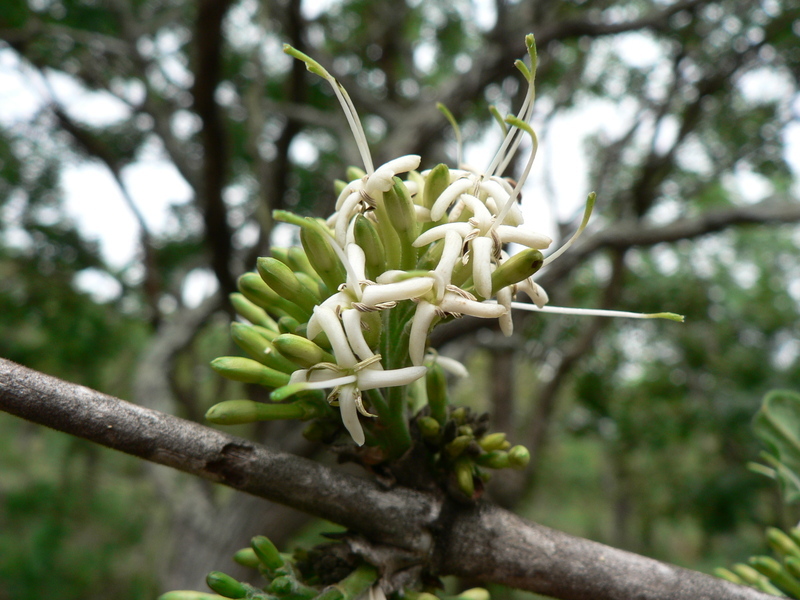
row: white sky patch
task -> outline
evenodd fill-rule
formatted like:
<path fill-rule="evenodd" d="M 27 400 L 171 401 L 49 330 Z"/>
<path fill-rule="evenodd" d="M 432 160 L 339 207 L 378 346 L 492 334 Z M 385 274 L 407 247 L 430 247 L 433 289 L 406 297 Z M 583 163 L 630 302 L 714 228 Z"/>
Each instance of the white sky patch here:
<path fill-rule="evenodd" d="M 794 87 L 789 75 L 774 68 L 762 67 L 745 73 L 738 81 L 738 87 L 747 102 L 752 103 L 765 103 L 786 100 L 790 95 Z"/>
<path fill-rule="evenodd" d="M 312 20 L 316 19 L 323 14 L 331 11 L 333 7 L 341 4 L 336 0 L 304 0 L 301 4 L 301 12 L 306 19 Z"/>
<path fill-rule="evenodd" d="M 79 84 L 75 78 L 60 72 L 50 71 L 47 74 L 47 81 L 52 91 L 56 103 L 63 107 L 69 116 L 79 121 L 100 127 L 111 125 L 119 122 L 129 117 L 131 113 L 130 108 L 123 102 L 108 92 L 90 91 Z"/>
<path fill-rule="evenodd" d="M 181 291 L 181 295 L 182 303 L 189 308 L 193 308 L 197 306 L 217 291 L 219 286 L 216 277 L 210 269 L 199 268 L 191 271 L 184 280 Z"/>
<path fill-rule="evenodd" d="M 775 189 L 773 185 L 768 178 L 751 170 L 747 167 L 739 166 L 733 174 L 725 174 L 722 179 L 723 185 L 728 191 L 747 204 L 754 204 L 764 200 L 774 193 Z"/>
<path fill-rule="evenodd" d="M 635 33 L 627 33 L 614 36 L 613 41 L 613 47 L 617 53 L 625 62 L 633 67 L 640 68 L 646 68 L 653 67 L 664 60 L 664 54 L 661 47 L 651 34 L 637 32 Z"/>
<path fill-rule="evenodd" d="M 0 48 L 0 124 L 8 126 L 18 122 L 30 120 L 42 105 L 42 95 L 34 90 L 26 81 L 29 76 L 33 76 L 33 71 L 21 62 L 16 52 L 8 48 Z"/>
<path fill-rule="evenodd" d="M 89 294 L 94 301 L 100 303 L 104 303 L 115 299 L 119 297 L 123 290 L 119 281 L 107 273 L 98 269 L 92 268 L 88 268 L 78 272 L 73 279 L 73 286 L 79 291 Z"/>

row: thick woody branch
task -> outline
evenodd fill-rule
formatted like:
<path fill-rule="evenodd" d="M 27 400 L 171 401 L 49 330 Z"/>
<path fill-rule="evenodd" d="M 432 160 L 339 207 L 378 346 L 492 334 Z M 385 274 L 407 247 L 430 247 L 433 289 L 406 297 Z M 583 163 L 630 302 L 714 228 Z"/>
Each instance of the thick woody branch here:
<path fill-rule="evenodd" d="M 474 580 L 494 582 L 566 599 L 624 600 L 765 600 L 772 597 L 722 580 L 571 536 L 533 523 L 488 503 L 467 508 L 442 501 L 430 495 L 399 487 L 387 491 L 374 482 L 345 474 L 299 457 L 273 452 L 260 445 L 175 417 L 134 405 L 76 384 L 67 383 L 0 358 L 0 410 L 157 463 L 163 464 L 340 523 L 378 543 L 410 550 L 444 574 L 467 576 Z"/>

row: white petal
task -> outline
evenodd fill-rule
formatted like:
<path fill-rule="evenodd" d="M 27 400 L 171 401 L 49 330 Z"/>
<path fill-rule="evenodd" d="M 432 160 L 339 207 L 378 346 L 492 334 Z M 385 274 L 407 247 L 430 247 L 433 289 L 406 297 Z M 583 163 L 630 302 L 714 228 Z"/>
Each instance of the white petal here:
<path fill-rule="evenodd" d="M 363 187 L 363 182 L 359 179 L 360 180 L 355 180 L 348 183 L 339 195 L 336 202 L 335 208 L 336 212 L 340 210 L 342 205 L 349 196 Z"/>
<path fill-rule="evenodd" d="M 342 320 L 349 343 L 351 347 L 360 360 L 365 360 L 375 355 L 366 342 L 361 325 L 361 313 L 355 309 L 347 310 L 342 313 Z"/>
<path fill-rule="evenodd" d="M 417 307 L 411 323 L 409 338 L 409 355 L 413 365 L 422 365 L 424 359 L 427 342 L 427 337 L 433 320 L 435 316 L 435 306 L 425 301 L 420 301 Z"/>
<path fill-rule="evenodd" d="M 440 308 L 446 312 L 460 313 L 483 318 L 498 318 L 507 311 L 504 306 L 493 302 L 479 302 L 465 298 L 453 292 L 447 292 L 444 296 L 443 301 L 439 304 Z"/>
<path fill-rule="evenodd" d="M 343 291 L 334 294 L 325 300 L 320 306 L 329 308 L 335 311 L 337 307 L 344 308 L 349 308 L 353 299 L 347 292 Z M 313 341 L 322 331 L 321 325 L 315 313 L 309 319 L 306 333 L 306 337 Z"/>
<path fill-rule="evenodd" d="M 507 338 L 513 334 L 513 322 L 510 307 L 511 309 L 512 295 L 512 288 L 508 285 L 507 287 L 500 289 L 497 294 L 497 302 L 505 307 L 507 312 L 499 317 L 499 325 L 501 330 Z"/>
<path fill-rule="evenodd" d="M 350 222 L 353 211 L 360 201 L 360 192 L 354 192 L 342 203 L 341 208 L 337 212 L 337 217 L 335 225 L 335 238 L 340 246 L 344 247 L 346 243 L 346 235 L 348 226 Z"/>
<path fill-rule="evenodd" d="M 352 267 L 353 275 L 359 280 L 352 282 L 348 281 L 348 287 L 352 288 L 359 285 L 360 282 L 366 279 L 365 270 L 365 254 L 363 248 L 354 243 L 348 245 L 346 249 L 347 253 L 348 259 Z"/>
<path fill-rule="evenodd" d="M 445 287 L 451 283 L 452 272 L 462 255 L 463 243 L 462 237 L 455 230 L 451 230 L 446 232 L 443 251 L 435 271 L 443 280 L 443 284 L 437 289 L 437 301 L 441 301 Z"/>
<path fill-rule="evenodd" d="M 339 376 L 336 371 L 325 369 L 317 369 L 310 372 L 309 380 L 304 389 L 323 389 L 332 388 L 338 386 L 347 385 L 355 383 L 357 379 L 355 375 Z"/>
<path fill-rule="evenodd" d="M 547 293 L 541 286 L 534 282 L 530 277 L 525 280 L 517 284 L 518 291 L 524 292 L 538 308 L 543 308 L 549 300 Z"/>
<path fill-rule="evenodd" d="M 365 440 L 364 432 L 359 420 L 354 396 L 355 390 L 352 386 L 347 386 L 340 389 L 338 400 L 343 424 L 350 434 L 356 444 L 360 446 L 364 444 Z"/>
<path fill-rule="evenodd" d="M 423 366 L 413 366 L 404 368 L 383 371 L 371 368 L 363 369 L 357 373 L 358 379 L 358 388 L 362 390 L 367 390 L 376 388 L 400 386 L 409 384 L 423 376 L 428 369 Z"/>
<path fill-rule="evenodd" d="M 552 238 L 524 227 L 513 227 L 506 225 L 499 225 L 496 230 L 502 242 L 507 243 L 512 242 L 521 244 L 534 249 L 547 249 L 552 242 Z"/>
<path fill-rule="evenodd" d="M 344 333 L 340 320 L 333 311 L 329 308 L 321 306 L 314 307 L 314 313 L 317 317 L 319 325 L 326 334 L 333 350 L 338 365 L 343 368 L 353 368 L 357 362 Z"/>
<path fill-rule="evenodd" d="M 447 372 L 457 377 L 464 378 L 469 376 L 469 372 L 463 364 L 455 359 L 441 355 L 434 355 L 433 353 L 429 353 L 426 357 L 425 362 L 427 364 L 438 364 Z"/>
<path fill-rule="evenodd" d="M 431 217 L 432 221 L 440 221 L 454 201 L 462 194 L 470 190 L 474 187 L 473 181 L 468 178 L 463 178 L 455 181 L 446 188 L 435 201 L 431 209 Z"/>
<path fill-rule="evenodd" d="M 462 222 L 457 223 L 448 223 L 434 227 L 423 233 L 414 241 L 412 245 L 418 248 L 426 245 L 445 237 L 448 231 L 456 231 L 462 238 L 467 236 L 474 228 L 468 223 Z"/>
<path fill-rule="evenodd" d="M 290 377 L 289 384 L 293 384 L 297 383 L 306 382 L 307 381 L 308 369 L 300 369 L 293 372 Z"/>
<path fill-rule="evenodd" d="M 478 222 L 485 226 L 489 224 L 492 216 L 482 201 L 478 198 L 470 194 L 462 194 L 461 199 L 464 203 L 473 213 Z"/>
<path fill-rule="evenodd" d="M 488 298 L 492 296 L 491 267 L 491 259 L 494 241 L 490 238 L 481 236 L 474 239 L 471 243 L 471 257 L 473 264 L 473 277 L 475 289 L 477 293 L 484 298 Z"/>
<path fill-rule="evenodd" d="M 370 285 L 364 288 L 361 301 L 368 306 L 374 306 L 381 303 L 392 301 L 399 301 L 414 298 L 422 295 L 429 291 L 433 286 L 434 280 L 429 277 L 414 277 L 397 283 Z"/>

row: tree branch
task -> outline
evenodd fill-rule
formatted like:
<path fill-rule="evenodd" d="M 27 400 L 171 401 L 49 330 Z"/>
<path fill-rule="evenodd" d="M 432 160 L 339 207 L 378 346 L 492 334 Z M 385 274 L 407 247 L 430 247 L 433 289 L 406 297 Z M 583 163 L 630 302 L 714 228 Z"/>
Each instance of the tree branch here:
<path fill-rule="evenodd" d="M 306 459 L 271 451 L 259 445 L 189 421 L 138 406 L 78 385 L 66 382 L 0 358 L 0 409 L 15 415 L 157 463 L 163 464 L 339 523 L 377 542 L 411 551 L 443 572 L 502 584 L 566 599 L 621 600 L 635 598 L 642 600 L 768 600 L 771 596 L 718 579 L 578 538 L 527 521 L 496 506 L 486 504 L 465 508 L 424 493 L 398 487 L 387 491 L 373 481 L 338 472 Z"/>

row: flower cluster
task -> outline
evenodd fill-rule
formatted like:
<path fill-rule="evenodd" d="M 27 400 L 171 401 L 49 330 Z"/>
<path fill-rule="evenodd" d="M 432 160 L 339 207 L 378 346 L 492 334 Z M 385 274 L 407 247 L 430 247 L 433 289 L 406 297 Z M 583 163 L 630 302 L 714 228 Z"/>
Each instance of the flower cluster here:
<path fill-rule="evenodd" d="M 275 219 L 300 226 L 302 248 L 274 249 L 272 257 L 258 260 L 258 272 L 240 278 L 240 292 L 231 298 L 238 312 L 253 325 L 234 324 L 234 338 L 255 360 L 231 357 L 217 359 L 212 366 L 229 377 L 274 388 L 270 399 L 277 403 L 294 397 L 293 403 L 273 405 L 233 400 L 213 407 L 208 416 L 214 422 L 231 423 L 274 418 L 317 418 L 330 413 L 329 405 L 338 405 L 342 422 L 356 444 L 372 444 L 402 451 L 408 435 L 405 413 L 410 384 L 426 376 L 428 365 L 440 359 L 428 351 L 428 334 L 437 323 L 466 315 L 497 320 L 506 336 L 512 333 L 511 309 L 548 310 L 546 292 L 532 279 L 538 270 L 568 247 L 586 225 L 595 197 L 590 195 L 582 225 L 568 243 L 545 259 L 542 251 L 551 247 L 552 239 L 526 226 L 517 200 L 538 148 L 536 135 L 528 123 L 533 109 L 536 56 L 533 35 L 525 38 L 532 67 L 516 63 L 529 86 L 519 114 L 505 118 L 503 144 L 484 171 L 441 164 L 421 171 L 421 156 L 404 155 L 375 168 L 358 115 L 344 88 L 317 62 L 289 46 L 285 50 L 331 84 L 348 118 L 366 170 L 349 169 L 349 181 L 337 183 L 338 196 L 334 213 L 324 222 L 278 210 Z M 526 135 L 531 141 L 531 151 L 519 181 L 512 182 L 503 175 Z M 365 432 L 360 415 L 369 419 L 377 416 L 381 426 Z M 511 257 L 506 249 L 510 242 L 525 247 Z M 513 302 L 518 291 L 527 295 L 533 304 Z M 325 399 L 320 390 L 331 390 Z"/>

